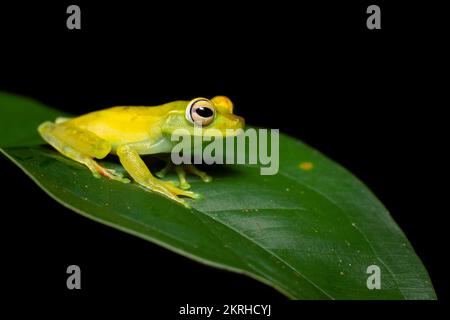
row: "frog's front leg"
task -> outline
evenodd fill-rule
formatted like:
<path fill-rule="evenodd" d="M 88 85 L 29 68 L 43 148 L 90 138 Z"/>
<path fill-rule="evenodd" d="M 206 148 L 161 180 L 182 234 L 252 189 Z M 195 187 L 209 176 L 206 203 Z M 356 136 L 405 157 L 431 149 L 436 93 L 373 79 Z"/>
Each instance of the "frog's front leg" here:
<path fill-rule="evenodd" d="M 121 163 L 128 173 L 132 176 L 135 181 L 144 187 L 152 191 L 157 192 L 177 202 L 189 207 L 186 201 L 178 197 L 179 195 L 193 198 L 199 198 L 200 195 L 191 191 L 187 191 L 176 187 L 173 182 L 160 180 L 154 177 L 140 156 L 142 154 L 149 154 L 161 152 L 163 147 L 164 141 L 160 141 L 156 143 L 144 141 L 142 142 L 132 143 L 119 146 L 116 152 L 119 157 Z"/>

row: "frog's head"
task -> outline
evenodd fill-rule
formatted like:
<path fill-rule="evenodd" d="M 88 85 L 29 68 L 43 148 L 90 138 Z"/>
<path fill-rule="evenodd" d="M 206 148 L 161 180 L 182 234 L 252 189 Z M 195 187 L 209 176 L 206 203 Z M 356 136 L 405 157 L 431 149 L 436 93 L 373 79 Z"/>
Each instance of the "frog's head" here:
<path fill-rule="evenodd" d="M 161 128 L 164 134 L 172 134 L 178 129 L 183 129 L 191 135 L 197 135 L 200 131 L 202 136 L 216 136 L 219 134 L 225 136 L 233 135 L 229 129 L 237 130 L 244 128 L 245 122 L 243 118 L 233 114 L 233 104 L 230 99 L 224 96 L 216 96 L 210 100 L 205 98 L 196 98 L 190 101 L 179 101 L 174 108 L 168 112 L 167 116 Z M 198 130 L 200 128 L 203 130 Z"/>

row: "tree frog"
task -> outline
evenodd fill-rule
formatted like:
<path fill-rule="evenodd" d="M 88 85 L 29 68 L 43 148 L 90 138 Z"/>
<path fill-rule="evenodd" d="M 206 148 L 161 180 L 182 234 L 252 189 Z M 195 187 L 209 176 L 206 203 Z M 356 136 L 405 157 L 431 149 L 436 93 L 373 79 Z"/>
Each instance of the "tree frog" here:
<path fill-rule="evenodd" d="M 186 171 L 198 176 L 205 182 L 211 181 L 211 177 L 190 164 L 175 166 L 169 162 L 167 166 L 157 174 L 161 179 L 170 168 L 174 167 L 179 179 L 179 183 L 157 179 L 150 171 L 142 159 L 141 155 L 152 155 L 169 153 L 176 142 L 171 141 L 171 134 L 177 129 L 182 128 L 187 130 L 192 137 L 196 131 L 194 127 L 211 128 L 218 130 L 225 136 L 227 129 L 244 129 L 244 119 L 233 114 L 233 104 L 230 99 L 224 96 L 217 96 L 211 99 L 198 98 L 188 101 L 176 101 L 153 107 L 141 106 L 119 106 L 93 112 L 74 118 L 58 118 L 53 122 L 48 121 L 43 123 L 38 127 L 38 131 L 44 140 L 65 156 L 87 166 L 96 178 L 103 176 L 120 182 L 127 183 L 131 181 L 115 171 L 102 166 L 93 159 L 103 159 L 109 154 L 117 155 L 122 165 L 134 181 L 148 190 L 161 194 L 189 208 L 189 205 L 181 196 L 197 199 L 201 196 L 193 191 L 187 191 L 190 187 L 186 180 Z M 201 130 L 203 136 L 208 130 Z"/>

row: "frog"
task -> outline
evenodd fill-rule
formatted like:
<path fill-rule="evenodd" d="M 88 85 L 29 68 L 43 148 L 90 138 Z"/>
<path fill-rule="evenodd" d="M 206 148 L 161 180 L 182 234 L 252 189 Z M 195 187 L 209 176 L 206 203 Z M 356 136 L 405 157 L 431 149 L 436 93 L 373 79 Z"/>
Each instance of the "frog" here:
<path fill-rule="evenodd" d="M 96 179 L 103 177 L 123 183 L 129 183 L 133 181 L 148 191 L 162 195 L 188 208 L 192 207 L 185 199 L 198 199 L 203 198 L 200 194 L 191 190 L 186 178 L 186 172 L 195 175 L 205 182 L 212 182 L 212 177 L 197 168 L 192 164 L 186 164 L 174 165 L 169 159 L 163 169 L 153 174 L 143 160 L 143 156 L 159 156 L 168 155 L 176 143 L 170 136 L 178 129 L 182 129 L 187 135 L 206 135 L 210 128 L 224 136 L 229 136 L 231 132 L 237 132 L 245 127 L 245 119 L 233 113 L 234 106 L 232 101 L 226 96 L 216 96 L 211 99 L 200 97 L 189 100 L 179 100 L 155 106 L 117 106 L 87 113 L 73 118 L 59 117 L 53 121 L 46 121 L 38 126 L 38 132 L 43 139 L 61 154 L 87 167 Z M 122 166 L 132 180 L 115 170 L 104 167 L 97 160 L 103 159 L 109 155 L 117 156 Z M 164 180 L 165 174 L 174 167 L 179 181 Z"/>

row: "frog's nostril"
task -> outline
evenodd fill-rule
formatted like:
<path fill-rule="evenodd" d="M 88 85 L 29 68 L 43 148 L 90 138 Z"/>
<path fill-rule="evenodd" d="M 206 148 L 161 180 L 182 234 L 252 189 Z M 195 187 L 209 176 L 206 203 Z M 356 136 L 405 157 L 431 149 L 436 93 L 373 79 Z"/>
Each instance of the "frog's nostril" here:
<path fill-rule="evenodd" d="M 237 116 L 236 123 L 241 125 L 243 127 L 245 126 L 245 122 L 244 118 Z"/>
<path fill-rule="evenodd" d="M 228 126 L 231 126 L 235 128 L 238 127 L 243 128 L 245 123 L 244 117 L 243 119 L 242 117 L 235 115 L 224 115 L 225 119 L 226 117 L 226 122 Z"/>

